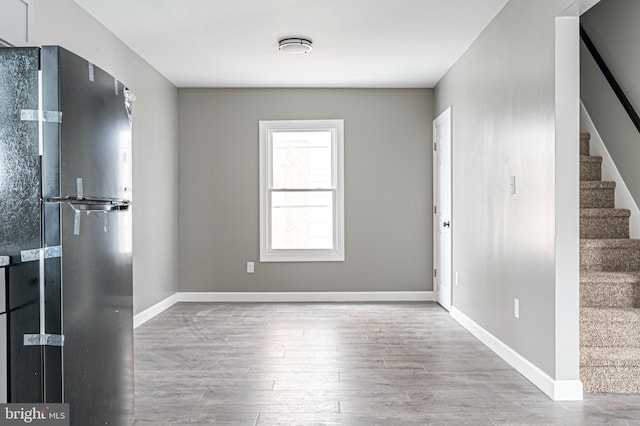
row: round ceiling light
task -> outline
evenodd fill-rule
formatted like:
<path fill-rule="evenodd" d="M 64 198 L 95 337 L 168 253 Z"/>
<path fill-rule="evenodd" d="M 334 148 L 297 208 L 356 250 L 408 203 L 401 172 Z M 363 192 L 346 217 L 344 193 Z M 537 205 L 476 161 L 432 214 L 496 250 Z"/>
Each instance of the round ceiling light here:
<path fill-rule="evenodd" d="M 294 54 L 309 53 L 313 48 L 311 40 L 300 38 L 286 38 L 279 41 L 279 50 L 285 52 Z"/>

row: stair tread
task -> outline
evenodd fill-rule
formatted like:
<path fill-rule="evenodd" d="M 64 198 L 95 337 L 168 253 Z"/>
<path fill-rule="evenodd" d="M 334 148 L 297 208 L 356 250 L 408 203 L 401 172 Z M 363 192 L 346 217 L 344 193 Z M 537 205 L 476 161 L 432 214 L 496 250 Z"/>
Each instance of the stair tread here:
<path fill-rule="evenodd" d="M 640 284 L 640 271 L 632 272 L 617 272 L 595 271 L 581 271 L 580 276 L 580 282 L 599 283 L 635 283 Z"/>
<path fill-rule="evenodd" d="M 640 248 L 640 240 L 636 239 L 622 238 L 618 238 L 614 239 L 580 239 L 580 244 L 581 248 L 628 248 L 633 249 Z"/>
<path fill-rule="evenodd" d="M 640 308 L 626 307 L 613 308 L 609 307 L 605 308 L 597 307 L 582 307 L 580 310 L 580 321 L 604 323 L 608 325 L 614 323 L 633 323 L 640 322 Z M 640 340 L 638 343 L 640 347 Z"/>
<path fill-rule="evenodd" d="M 581 155 L 580 157 L 580 161 L 584 163 L 602 163 L 604 157 L 600 156 Z"/>
<path fill-rule="evenodd" d="M 614 181 L 580 181 L 580 188 L 583 189 L 606 189 L 615 188 L 616 186 L 616 182 Z"/>
<path fill-rule="evenodd" d="M 580 208 L 580 216 L 583 217 L 630 217 L 631 212 L 627 209 L 605 208 Z"/>
<path fill-rule="evenodd" d="M 628 347 L 620 348 L 614 347 L 610 348 L 594 347 L 588 347 L 582 346 L 580 349 L 580 363 L 581 367 L 599 367 L 604 366 L 627 367 L 640 367 L 640 348 L 632 348 Z"/>

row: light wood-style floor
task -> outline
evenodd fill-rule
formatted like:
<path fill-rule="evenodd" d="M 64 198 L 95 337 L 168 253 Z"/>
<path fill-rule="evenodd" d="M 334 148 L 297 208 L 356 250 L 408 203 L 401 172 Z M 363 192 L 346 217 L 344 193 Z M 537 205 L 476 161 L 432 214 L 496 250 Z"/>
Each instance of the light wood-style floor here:
<path fill-rule="evenodd" d="M 555 403 L 478 341 L 433 303 L 351 304 L 189 304 L 176 305 L 137 329 L 135 334 L 136 426 L 193 425 L 367 425 L 552 425 L 640 425 L 640 395 L 587 395 L 583 402 Z"/>

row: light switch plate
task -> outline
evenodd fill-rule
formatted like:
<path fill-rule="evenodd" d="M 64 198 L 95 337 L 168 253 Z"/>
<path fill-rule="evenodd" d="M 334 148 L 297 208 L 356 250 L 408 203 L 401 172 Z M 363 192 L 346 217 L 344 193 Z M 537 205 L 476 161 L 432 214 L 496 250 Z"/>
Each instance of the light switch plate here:
<path fill-rule="evenodd" d="M 255 271 L 254 262 L 247 262 L 247 273 L 253 274 Z"/>
<path fill-rule="evenodd" d="M 509 186 L 510 194 L 514 195 L 515 193 L 516 195 L 516 177 L 514 176 L 510 176 L 509 182 Z"/>

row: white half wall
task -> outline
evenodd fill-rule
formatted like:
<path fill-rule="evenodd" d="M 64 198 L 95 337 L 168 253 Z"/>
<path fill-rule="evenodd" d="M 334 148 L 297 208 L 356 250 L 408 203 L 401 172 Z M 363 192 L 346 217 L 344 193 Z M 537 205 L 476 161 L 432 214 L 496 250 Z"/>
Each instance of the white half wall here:
<path fill-rule="evenodd" d="M 453 304 L 456 309 L 516 354 L 556 383 L 569 383 L 572 390 L 579 388 L 578 304 L 579 208 L 579 115 L 577 17 L 581 7 L 577 4 L 572 15 L 569 11 L 575 2 L 564 0 L 511 0 L 435 87 L 435 114 L 452 105 L 456 112 L 453 122 L 453 273 L 459 273 L 459 284 L 453 287 Z M 510 194 L 509 181 L 515 175 L 517 192 Z M 545 393 L 556 395 L 546 383 Z M 515 314 L 516 299 L 519 303 L 519 315 Z"/>

